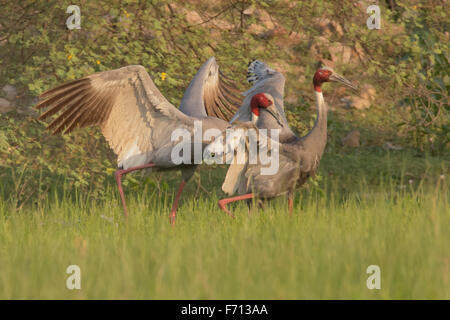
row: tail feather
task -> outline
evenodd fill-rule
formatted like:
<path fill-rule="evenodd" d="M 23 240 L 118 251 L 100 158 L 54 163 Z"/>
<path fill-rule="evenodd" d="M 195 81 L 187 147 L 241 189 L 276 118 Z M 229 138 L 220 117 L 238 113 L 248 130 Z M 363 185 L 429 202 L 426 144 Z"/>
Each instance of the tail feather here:
<path fill-rule="evenodd" d="M 247 73 L 247 81 L 252 85 L 263 78 L 268 74 L 273 71 L 273 70 L 268 67 L 264 62 L 257 60 L 253 60 L 249 62 Z"/>

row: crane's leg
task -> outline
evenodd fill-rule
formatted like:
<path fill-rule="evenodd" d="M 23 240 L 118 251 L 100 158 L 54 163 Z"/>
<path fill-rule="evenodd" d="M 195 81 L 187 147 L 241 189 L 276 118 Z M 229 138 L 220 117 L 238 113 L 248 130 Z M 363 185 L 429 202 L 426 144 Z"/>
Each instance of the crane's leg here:
<path fill-rule="evenodd" d="M 289 215 L 292 216 L 293 210 L 293 201 L 295 193 L 294 191 L 290 191 L 289 193 L 288 191 L 288 203 L 289 211 Z"/>
<path fill-rule="evenodd" d="M 185 180 L 183 179 L 180 184 L 177 194 L 174 200 L 170 214 L 170 222 L 173 226 L 175 224 L 176 212 L 178 207 L 178 203 L 185 185 Z"/>
<path fill-rule="evenodd" d="M 122 203 L 124 210 L 124 215 L 126 219 L 128 216 L 128 212 L 127 208 L 124 194 L 122 186 L 122 175 L 135 171 L 153 167 L 156 165 L 154 163 L 151 163 L 144 165 L 130 168 L 126 169 L 120 169 L 115 172 L 115 177 Z"/>
<path fill-rule="evenodd" d="M 242 195 L 228 198 L 222 199 L 218 201 L 218 204 L 220 208 L 221 209 L 230 216 L 234 218 L 234 215 L 227 209 L 226 205 L 229 203 L 237 201 L 242 200 L 250 199 L 254 197 L 253 193 L 249 193 L 249 194 Z"/>
<path fill-rule="evenodd" d="M 293 200 L 291 196 L 289 196 L 288 199 L 289 211 L 289 215 L 292 216 L 293 208 Z"/>

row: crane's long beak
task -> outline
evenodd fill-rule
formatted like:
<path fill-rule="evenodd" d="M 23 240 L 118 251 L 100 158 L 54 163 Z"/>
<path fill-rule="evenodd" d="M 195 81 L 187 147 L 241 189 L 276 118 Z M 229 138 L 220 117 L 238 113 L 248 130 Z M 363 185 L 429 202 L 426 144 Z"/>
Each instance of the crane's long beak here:
<path fill-rule="evenodd" d="M 267 111 L 272 115 L 281 126 L 284 126 L 283 122 L 282 122 L 278 113 L 276 110 L 272 109 L 272 106 L 275 106 L 273 105 L 265 109 Z"/>
<path fill-rule="evenodd" d="M 340 82 L 341 83 L 355 90 L 358 90 L 357 86 L 356 86 L 353 84 L 348 80 L 344 77 L 343 76 L 336 73 L 334 73 L 329 77 L 330 81 Z"/>

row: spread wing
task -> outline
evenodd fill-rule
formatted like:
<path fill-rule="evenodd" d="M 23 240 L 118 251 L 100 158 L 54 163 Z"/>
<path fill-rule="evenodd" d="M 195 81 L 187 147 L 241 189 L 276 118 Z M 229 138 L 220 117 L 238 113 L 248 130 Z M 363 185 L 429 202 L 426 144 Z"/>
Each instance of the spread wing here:
<path fill-rule="evenodd" d="M 180 107 L 181 111 L 189 116 L 200 117 L 210 116 L 220 118 L 228 122 L 242 103 L 242 99 L 240 91 L 236 88 L 235 83 L 221 72 L 215 58 L 211 56 L 201 67 L 191 81 L 183 96 Z"/>
<path fill-rule="evenodd" d="M 225 76 L 220 70 L 217 75 L 209 78 L 204 87 L 204 102 L 207 115 L 219 118 L 228 122 L 236 112 L 242 103 L 241 93 L 234 85 L 233 81 Z"/>
<path fill-rule="evenodd" d="M 58 116 L 47 126 L 54 133 L 69 133 L 75 129 L 98 124 L 110 146 L 118 156 L 118 163 L 131 152 L 139 152 L 151 158 L 151 153 L 168 142 L 170 135 L 163 135 L 168 128 L 190 124 L 191 118 L 176 109 L 158 90 L 143 66 L 136 65 L 94 74 L 59 86 L 47 91 L 40 96 L 41 101 L 35 108 L 42 109 L 47 109 L 38 119 L 45 119 L 59 112 Z"/>
<path fill-rule="evenodd" d="M 268 67 L 265 63 L 258 60 L 254 60 L 249 63 L 247 76 L 247 80 L 254 86 L 242 94 L 246 97 L 245 98 L 241 106 L 231 120 L 232 123 L 237 120 L 243 122 L 251 120 L 251 112 L 250 103 L 251 99 L 255 94 L 262 93 L 269 93 L 274 98 L 274 102 L 283 121 L 288 125 L 284 110 L 284 93 L 285 77 L 279 72 Z"/>

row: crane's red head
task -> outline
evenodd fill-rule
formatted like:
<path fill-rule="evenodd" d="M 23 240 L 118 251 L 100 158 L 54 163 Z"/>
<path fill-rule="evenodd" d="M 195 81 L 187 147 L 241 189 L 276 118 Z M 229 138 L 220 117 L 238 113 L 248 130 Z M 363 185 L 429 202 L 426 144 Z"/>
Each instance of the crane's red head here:
<path fill-rule="evenodd" d="M 258 93 L 252 97 L 250 104 L 252 113 L 256 116 L 259 116 L 259 108 L 267 108 L 273 104 L 273 102 L 263 93 Z"/>
<path fill-rule="evenodd" d="M 330 69 L 325 67 L 326 68 L 319 68 L 316 72 L 314 76 L 313 81 L 315 91 L 320 92 L 321 92 L 321 85 L 325 82 L 326 82 L 330 81 L 330 77 L 333 73 L 334 72 Z"/>
<path fill-rule="evenodd" d="M 346 79 L 341 75 L 337 73 L 331 68 L 327 66 L 323 66 L 325 67 L 320 67 L 316 72 L 313 79 L 314 89 L 317 92 L 321 92 L 321 85 L 325 82 L 333 81 L 334 82 L 339 82 L 343 84 L 356 90 L 357 90 L 357 87 L 350 82 L 350 81 Z"/>

